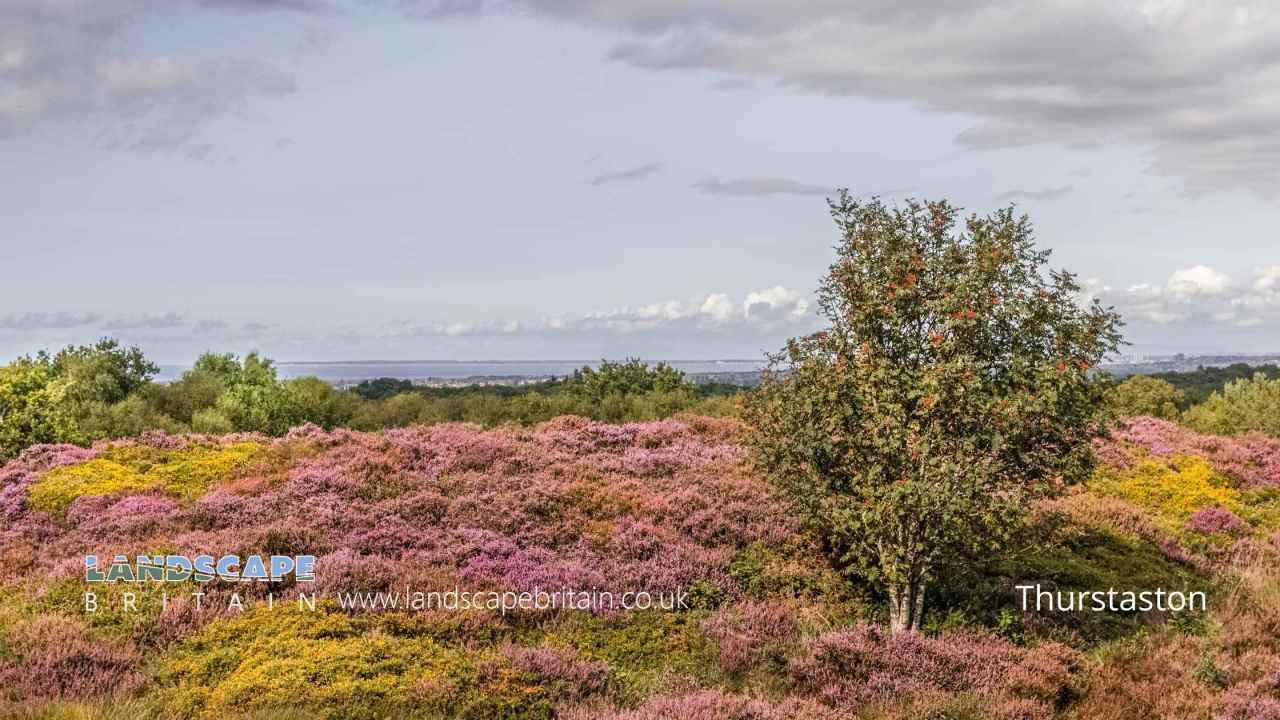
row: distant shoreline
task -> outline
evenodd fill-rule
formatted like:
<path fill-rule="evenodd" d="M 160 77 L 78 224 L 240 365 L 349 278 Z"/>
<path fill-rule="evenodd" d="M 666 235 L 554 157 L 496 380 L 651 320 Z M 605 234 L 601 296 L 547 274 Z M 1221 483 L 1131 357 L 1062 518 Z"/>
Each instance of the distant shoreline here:
<path fill-rule="evenodd" d="M 339 387 L 351 386 L 365 380 L 392 378 L 426 386 L 505 385 L 524 385 L 568 376 L 585 366 L 597 366 L 600 360 L 548 360 L 544 361 L 428 361 L 280 362 L 275 364 L 280 376 L 285 379 L 313 376 Z M 733 359 L 707 360 L 646 360 L 651 364 L 663 362 L 683 372 L 696 382 L 717 382 L 717 379 L 702 379 L 708 376 L 731 378 L 747 374 L 757 379 L 766 362 L 763 358 L 755 360 Z M 162 364 L 156 381 L 170 382 L 180 378 L 190 365 Z"/>
<path fill-rule="evenodd" d="M 406 380 L 425 387 L 514 386 L 530 385 L 567 376 L 584 366 L 595 366 L 600 361 L 580 360 L 508 360 L 474 361 L 451 360 L 437 361 L 376 360 L 372 361 L 292 361 L 275 363 L 283 378 L 314 376 L 338 387 L 351 387 L 362 381 L 383 378 Z M 1100 369 L 1118 377 L 1169 372 L 1192 372 L 1201 367 L 1223 367 L 1238 363 L 1253 365 L 1280 364 L 1279 354 L 1233 354 L 1157 356 L 1101 364 Z M 695 383 L 725 383 L 747 387 L 757 385 L 766 361 L 733 358 L 712 360 L 648 360 L 652 363 L 664 362 L 682 371 Z M 172 382 L 188 369 L 188 365 L 165 364 L 156 379 L 160 382 Z"/>

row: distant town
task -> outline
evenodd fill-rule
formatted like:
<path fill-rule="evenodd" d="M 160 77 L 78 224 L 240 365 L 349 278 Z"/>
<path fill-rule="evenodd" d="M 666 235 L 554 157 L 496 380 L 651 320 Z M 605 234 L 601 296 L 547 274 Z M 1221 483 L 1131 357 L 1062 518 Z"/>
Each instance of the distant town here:
<path fill-rule="evenodd" d="M 1280 353 L 1214 354 L 1178 354 L 1163 356 L 1158 355 L 1122 357 L 1113 362 L 1105 363 L 1101 367 L 1119 378 L 1137 374 L 1153 374 L 1171 372 L 1192 372 L 1200 368 L 1223 367 L 1238 364 L 1245 364 L 1253 366 L 1280 364 Z"/>
<path fill-rule="evenodd" d="M 1224 367 L 1239 364 L 1254 366 L 1280 364 L 1280 353 L 1216 354 L 1179 354 L 1170 355 L 1123 356 L 1102 365 L 1102 369 L 1117 377 L 1174 372 L 1193 372 L 1201 368 Z M 425 377 L 403 377 L 418 387 L 449 388 L 475 386 L 500 386 L 515 387 L 532 386 L 559 379 L 565 375 L 545 374 L 521 375 L 479 375 L 449 378 Z M 685 376 L 698 385 L 731 385 L 741 387 L 753 387 L 760 382 L 761 370 L 736 370 L 719 372 L 687 372 Z M 359 379 L 324 378 L 340 390 L 359 385 Z M 396 377 L 393 364 L 388 370 L 388 377 Z"/>

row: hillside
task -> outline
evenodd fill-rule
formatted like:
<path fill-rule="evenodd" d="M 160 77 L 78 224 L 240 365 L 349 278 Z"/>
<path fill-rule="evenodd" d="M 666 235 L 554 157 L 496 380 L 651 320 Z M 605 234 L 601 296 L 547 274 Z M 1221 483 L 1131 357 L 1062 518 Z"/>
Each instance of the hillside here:
<path fill-rule="evenodd" d="M 746 462 L 741 426 L 732 420 L 681 416 L 615 426 L 567 416 L 529 428 L 484 429 L 455 423 L 368 433 L 300 426 L 283 437 L 148 434 L 133 440 L 29 448 L 0 471 L 0 715 L 33 718 L 386 718 L 836 718 L 1090 718 L 1205 717 L 1262 720 L 1280 716 L 1280 440 L 1204 436 L 1152 418 L 1132 418 L 1096 448 L 1103 464 L 1088 483 L 1037 505 L 1013 552 L 997 563 L 973 558 L 931 596 L 926 634 L 887 636 L 880 598 L 832 569 L 784 504 Z M 151 554 L 317 555 L 315 582 L 176 583 L 165 608 L 157 585 L 86 584 L 84 555 Z M 681 599 L 682 609 L 395 609 L 351 606 L 456 589 L 515 593 L 568 588 L 596 597 L 640 591 Z M 1207 592 L 1208 613 L 1040 613 L 1020 609 L 1014 586 L 1029 583 L 1065 590 L 1148 588 Z M 83 592 L 93 590 L 98 611 L 86 613 Z M 319 596 L 314 610 L 297 602 L 298 593 Z"/>

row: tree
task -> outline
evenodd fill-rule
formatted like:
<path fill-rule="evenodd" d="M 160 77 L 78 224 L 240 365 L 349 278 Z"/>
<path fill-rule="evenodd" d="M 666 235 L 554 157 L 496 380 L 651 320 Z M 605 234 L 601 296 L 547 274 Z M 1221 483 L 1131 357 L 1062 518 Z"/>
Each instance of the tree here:
<path fill-rule="evenodd" d="M 696 393 L 697 388 L 685 377 L 684 373 L 664 363 L 659 363 L 652 367 L 638 358 L 630 358 L 622 363 L 602 360 L 598 369 L 586 365 L 564 381 L 563 392 L 598 402 L 611 395 L 624 397 L 654 392 L 672 393 L 677 392 Z"/>
<path fill-rule="evenodd" d="M 411 380 L 386 377 L 364 380 L 353 387 L 353 392 L 366 400 L 384 400 L 400 394 L 409 393 L 415 389 Z"/>
<path fill-rule="evenodd" d="M 888 598 L 891 630 L 901 632 L 920 628 L 928 584 L 965 556 L 997 550 L 1014 528 L 1029 496 L 1085 477 L 1091 467 L 1090 439 L 1104 428 L 1109 379 L 1092 369 L 1119 344 L 1119 316 L 1095 302 L 1085 308 L 1077 304 L 1079 286 L 1072 274 L 1045 270 L 1049 252 L 1035 249 L 1030 221 L 1005 208 L 987 217 L 970 216 L 958 230 L 956 209 L 944 202 L 908 202 L 896 210 L 876 200 L 860 204 L 843 191 L 829 206 L 841 235 L 836 258 L 818 291 L 819 307 L 831 327 L 790 341 L 772 360 L 760 387 L 749 397 L 744 415 L 753 428 L 751 443 L 759 466 L 795 504 L 822 537 L 837 564 L 883 589 Z"/>
<path fill-rule="evenodd" d="M 0 459 L 6 459 L 37 443 L 58 442 L 84 443 L 97 436 L 100 427 L 114 427 L 124 415 L 118 412 L 111 418 L 111 407 L 151 385 L 151 378 L 159 369 L 136 347 L 123 347 L 114 339 L 103 339 L 93 345 L 69 346 L 51 357 L 43 351 L 32 357 L 23 357 L 0 369 Z"/>
<path fill-rule="evenodd" d="M 1176 420 L 1185 397 L 1184 393 L 1165 380 L 1141 375 L 1136 375 L 1126 379 L 1116 387 L 1113 401 L 1116 414 L 1127 416 L 1147 415 L 1168 420 Z"/>
<path fill-rule="evenodd" d="M 1280 366 L 1268 364 L 1254 366 L 1244 363 L 1234 363 L 1224 367 L 1199 367 L 1194 371 L 1171 371 L 1151 374 L 1151 376 L 1168 382 L 1183 393 L 1185 398 L 1178 408 L 1184 411 L 1193 405 L 1204 402 L 1215 392 L 1221 391 L 1230 381 L 1248 379 L 1261 372 L 1269 379 L 1280 379 Z"/>
<path fill-rule="evenodd" d="M 146 358 L 141 349 L 134 347 L 123 348 L 116 339 L 105 338 L 90 346 L 69 346 L 56 354 L 51 360 L 51 370 L 54 375 L 65 380 L 68 386 L 65 401 L 75 404 L 101 403 L 110 404 L 122 401 L 132 393 L 148 385 L 160 368 Z"/>
<path fill-rule="evenodd" d="M 290 427 L 309 422 L 328 429 L 346 425 L 352 418 L 359 400 L 358 396 L 338 390 L 328 383 L 315 377 L 305 377 L 284 381 L 281 385 L 281 408 L 279 414 L 285 421 L 285 426 L 278 433 L 283 434 Z"/>
<path fill-rule="evenodd" d="M 10 459 L 29 446 L 39 443 L 69 442 L 78 440 L 77 425 L 63 401 L 67 384 L 55 378 L 47 355 L 35 358 L 23 357 L 0 368 L 0 462 Z"/>
<path fill-rule="evenodd" d="M 1221 392 L 1214 392 L 1207 400 L 1189 409 L 1184 416 L 1186 423 L 1201 432 L 1224 435 L 1236 435 L 1252 432 L 1257 432 L 1280 437 L 1280 379 L 1270 379 L 1260 371 L 1249 379 L 1234 380 L 1226 385 Z"/>

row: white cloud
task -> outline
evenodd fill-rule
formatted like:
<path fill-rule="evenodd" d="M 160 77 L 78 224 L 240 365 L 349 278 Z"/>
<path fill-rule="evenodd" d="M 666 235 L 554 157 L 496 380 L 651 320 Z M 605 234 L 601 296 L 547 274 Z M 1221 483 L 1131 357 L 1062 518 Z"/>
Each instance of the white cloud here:
<path fill-rule="evenodd" d="M 1280 291 L 1280 265 L 1275 265 L 1262 269 L 1259 273 L 1253 285 L 1253 291 L 1260 293 L 1271 293 Z"/>
<path fill-rule="evenodd" d="M 718 322 L 725 322 L 731 319 L 734 312 L 734 308 L 733 304 L 725 294 L 713 294 L 707 296 L 699 310 L 702 313 L 710 317 Z"/>
<path fill-rule="evenodd" d="M 1192 298 L 1202 296 L 1216 296 L 1226 292 L 1231 284 L 1231 279 L 1224 274 L 1204 265 L 1198 265 L 1191 268 L 1177 271 L 1172 274 L 1167 283 L 1165 289 L 1167 293 L 1175 297 L 1184 298 Z"/>
<path fill-rule="evenodd" d="M 498 320 L 481 322 L 400 322 L 388 331 L 393 335 L 470 337 L 519 334 L 536 335 L 678 334 L 683 333 L 750 334 L 803 331 L 812 319 L 809 313 L 810 301 L 800 292 L 779 286 L 747 293 L 741 303 L 736 303 L 725 293 L 714 293 L 689 301 L 667 300 L 634 307 L 587 313 L 576 316 L 552 316 L 529 321 Z"/>
<path fill-rule="evenodd" d="M 781 286 L 776 286 L 768 289 L 749 293 L 743 303 L 743 314 L 746 318 L 767 316 L 771 315 L 782 316 L 798 319 L 805 315 L 809 307 L 809 302 L 797 291 L 788 289 Z"/>
<path fill-rule="evenodd" d="M 1085 301 L 1097 298 L 1107 305 L 1113 305 L 1129 320 L 1165 325 L 1188 322 L 1243 328 L 1280 324 L 1280 266 L 1260 267 L 1249 280 L 1238 281 L 1219 271 L 1204 265 L 1174 271 L 1163 285 L 1139 284 L 1118 291 L 1095 280 L 1085 281 L 1082 296 Z"/>

